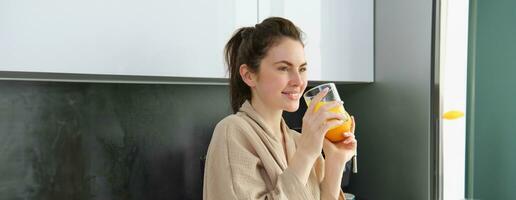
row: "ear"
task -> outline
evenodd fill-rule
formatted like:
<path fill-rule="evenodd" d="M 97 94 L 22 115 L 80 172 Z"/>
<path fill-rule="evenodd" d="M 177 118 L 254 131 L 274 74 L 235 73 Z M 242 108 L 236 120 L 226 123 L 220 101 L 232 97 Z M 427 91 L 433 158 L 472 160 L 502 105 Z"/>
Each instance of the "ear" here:
<path fill-rule="evenodd" d="M 256 86 L 256 75 L 251 71 L 250 70 L 248 65 L 244 64 L 242 64 L 239 69 L 240 76 L 241 76 L 243 81 L 250 87 L 252 88 Z"/>

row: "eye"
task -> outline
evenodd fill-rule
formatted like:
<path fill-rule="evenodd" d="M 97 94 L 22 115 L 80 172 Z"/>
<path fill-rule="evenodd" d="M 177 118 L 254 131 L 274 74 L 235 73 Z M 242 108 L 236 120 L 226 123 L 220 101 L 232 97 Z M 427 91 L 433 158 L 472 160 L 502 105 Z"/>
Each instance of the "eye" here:
<path fill-rule="evenodd" d="M 286 66 L 282 66 L 278 68 L 278 70 L 283 71 L 288 71 L 288 67 Z"/>
<path fill-rule="evenodd" d="M 298 70 L 301 72 L 305 72 L 307 70 L 306 67 L 302 67 Z"/>

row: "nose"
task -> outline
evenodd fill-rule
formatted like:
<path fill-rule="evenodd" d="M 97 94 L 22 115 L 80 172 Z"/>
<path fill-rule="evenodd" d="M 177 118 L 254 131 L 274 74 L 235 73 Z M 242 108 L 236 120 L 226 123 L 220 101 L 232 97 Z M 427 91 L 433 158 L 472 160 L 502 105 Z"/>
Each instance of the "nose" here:
<path fill-rule="evenodd" d="M 290 85 L 294 86 L 298 86 L 302 84 L 303 82 L 303 78 L 300 72 L 296 71 L 295 71 L 291 73 L 290 78 Z"/>

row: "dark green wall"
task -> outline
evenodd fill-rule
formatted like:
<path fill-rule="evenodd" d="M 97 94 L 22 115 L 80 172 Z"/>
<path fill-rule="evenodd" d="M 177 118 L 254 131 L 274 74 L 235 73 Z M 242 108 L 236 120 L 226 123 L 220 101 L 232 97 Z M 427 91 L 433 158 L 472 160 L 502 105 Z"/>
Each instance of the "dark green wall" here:
<path fill-rule="evenodd" d="M 202 199 L 202 175 L 200 157 L 205 154 L 215 124 L 230 112 L 228 100 L 227 86 L 161 85 L 80 83 L 26 82 L 22 81 L 0 81 L 0 199 L 12 200 L 23 199 L 54 200 L 115 199 L 125 200 L 134 199 Z"/>
<path fill-rule="evenodd" d="M 516 131 L 514 127 L 516 120 L 516 9 L 516 1 L 508 0 L 489 1 L 485 0 L 470 0 L 468 74 L 467 147 L 467 169 L 466 194 L 468 198 L 483 199 L 516 199 L 516 155 Z"/>

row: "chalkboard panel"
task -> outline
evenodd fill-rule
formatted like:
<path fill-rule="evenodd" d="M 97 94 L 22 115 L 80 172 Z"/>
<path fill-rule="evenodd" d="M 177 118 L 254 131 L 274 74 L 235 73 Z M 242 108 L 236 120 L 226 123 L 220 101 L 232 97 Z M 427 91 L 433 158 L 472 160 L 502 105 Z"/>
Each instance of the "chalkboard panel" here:
<path fill-rule="evenodd" d="M 0 199 L 50 199 L 54 200 L 87 199 L 202 199 L 202 173 L 199 159 L 205 154 L 215 123 L 230 113 L 227 86 L 160 85 L 130 84 L 76 83 L 29 82 L 16 81 L 0 81 Z"/>

